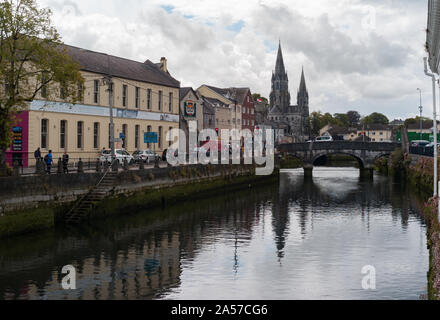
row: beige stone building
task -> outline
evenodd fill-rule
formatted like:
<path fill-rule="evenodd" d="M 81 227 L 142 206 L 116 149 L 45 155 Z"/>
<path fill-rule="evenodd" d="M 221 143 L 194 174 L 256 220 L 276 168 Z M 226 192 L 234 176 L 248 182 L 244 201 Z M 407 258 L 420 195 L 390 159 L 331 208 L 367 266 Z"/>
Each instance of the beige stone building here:
<path fill-rule="evenodd" d="M 242 106 L 238 98 L 238 92 L 236 88 L 222 89 L 206 85 L 202 85 L 197 91 L 199 95 L 208 101 L 211 106 L 215 107 L 215 128 L 220 130 L 225 129 L 242 129 Z"/>
<path fill-rule="evenodd" d="M 110 149 L 110 133 L 109 126 L 110 120 L 108 84 L 103 79 L 111 74 L 113 85 L 113 100 L 114 130 L 115 138 L 121 138 L 114 147 L 126 149 L 130 154 L 136 150 L 156 147 L 157 152 L 165 149 L 172 143 L 166 142 L 166 136 L 171 128 L 179 128 L 179 82 L 171 76 L 167 69 L 167 60 L 163 58 L 156 64 L 148 60 L 144 63 L 66 45 L 67 53 L 80 63 L 82 73 L 85 80 L 84 88 L 78 88 L 78 95 L 81 95 L 81 102 L 75 105 L 63 102 L 61 89 L 58 97 L 48 99 L 43 89 L 38 97 L 30 103 L 29 109 L 21 114 L 22 150 L 17 148 L 9 150 L 11 159 L 21 157 L 25 166 L 34 164 L 33 153 L 40 146 L 42 156 L 52 149 L 55 160 L 67 151 L 73 161 L 78 158 L 95 160 L 99 156 L 101 149 Z M 158 132 L 159 141 L 155 146 L 144 143 L 144 132 Z"/>

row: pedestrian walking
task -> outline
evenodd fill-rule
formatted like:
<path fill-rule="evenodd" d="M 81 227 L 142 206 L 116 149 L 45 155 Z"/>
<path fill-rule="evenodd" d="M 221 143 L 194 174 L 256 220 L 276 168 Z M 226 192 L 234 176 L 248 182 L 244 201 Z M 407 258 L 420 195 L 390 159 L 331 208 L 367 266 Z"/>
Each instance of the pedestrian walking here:
<path fill-rule="evenodd" d="M 46 155 L 44 159 L 44 161 L 46 164 L 46 172 L 49 174 L 51 174 L 51 168 L 53 161 L 53 159 L 52 150 L 49 150 L 49 154 Z"/>
<path fill-rule="evenodd" d="M 62 160 L 63 168 L 63 173 L 68 174 L 69 172 L 68 173 L 68 168 L 69 156 L 65 150 Z"/>
<path fill-rule="evenodd" d="M 41 152 L 39 146 L 36 151 L 35 149 L 34 156 L 37 161 L 41 159 Z"/>

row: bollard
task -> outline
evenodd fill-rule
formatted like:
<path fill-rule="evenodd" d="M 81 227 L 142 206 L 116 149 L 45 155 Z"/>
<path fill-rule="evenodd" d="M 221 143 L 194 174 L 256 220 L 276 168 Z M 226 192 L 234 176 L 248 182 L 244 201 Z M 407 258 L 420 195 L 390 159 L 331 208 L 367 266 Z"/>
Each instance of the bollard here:
<path fill-rule="evenodd" d="M 19 163 L 16 159 L 13 163 L 13 176 L 19 176 Z"/>
<path fill-rule="evenodd" d="M 114 172 L 118 172 L 119 170 L 119 160 L 114 160 L 116 161 L 112 162 L 112 171 Z"/>
<path fill-rule="evenodd" d="M 82 159 L 80 158 L 79 157 L 78 168 L 77 172 L 79 173 L 83 173 L 84 172 L 83 163 Z"/>
<path fill-rule="evenodd" d="M 35 174 L 39 174 L 40 172 L 40 159 L 36 159 L 35 172 Z"/>
<path fill-rule="evenodd" d="M 160 168 L 160 159 L 156 157 L 154 161 L 155 161 L 155 165 L 154 168 Z"/>
<path fill-rule="evenodd" d="M 45 164 L 42 158 L 41 157 L 38 161 L 39 165 L 38 168 L 39 166 L 39 174 L 41 175 L 45 175 L 46 173 L 45 168 Z"/>
<path fill-rule="evenodd" d="M 141 158 L 139 166 L 139 170 L 144 170 L 145 169 L 144 162 Z"/>
<path fill-rule="evenodd" d="M 124 158 L 123 163 L 123 167 L 124 171 L 128 171 L 129 169 L 128 162 L 126 158 Z"/>
<path fill-rule="evenodd" d="M 97 173 L 101 173 L 101 163 L 99 158 L 98 157 L 96 164 L 96 171 Z M 105 163 L 107 163 L 106 161 Z"/>
<path fill-rule="evenodd" d="M 61 157 L 58 159 L 57 170 L 57 174 L 62 174 L 63 172 L 63 165 Z"/>

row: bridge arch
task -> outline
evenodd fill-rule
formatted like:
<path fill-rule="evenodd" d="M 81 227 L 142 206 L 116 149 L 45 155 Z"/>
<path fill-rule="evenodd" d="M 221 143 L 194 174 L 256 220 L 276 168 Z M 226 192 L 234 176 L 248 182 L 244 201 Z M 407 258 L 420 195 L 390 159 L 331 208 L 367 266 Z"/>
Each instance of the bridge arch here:
<path fill-rule="evenodd" d="M 338 151 L 331 151 L 327 150 L 327 151 L 318 152 L 318 153 L 314 155 L 314 156 L 310 162 L 311 165 L 316 166 L 316 162 L 321 158 L 326 156 L 335 155 L 344 155 L 349 156 L 356 160 L 359 164 L 359 168 L 361 169 L 365 168 L 365 162 L 363 158 L 358 154 L 356 152 Z"/>

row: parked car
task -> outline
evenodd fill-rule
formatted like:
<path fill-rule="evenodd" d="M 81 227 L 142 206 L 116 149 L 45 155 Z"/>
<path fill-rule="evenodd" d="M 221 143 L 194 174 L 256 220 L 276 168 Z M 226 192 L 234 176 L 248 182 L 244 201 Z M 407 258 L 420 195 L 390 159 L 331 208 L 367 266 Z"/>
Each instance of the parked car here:
<path fill-rule="evenodd" d="M 116 158 L 119 163 L 119 164 L 123 164 L 125 158 L 127 160 L 129 164 L 133 164 L 134 160 L 133 156 L 129 154 L 126 150 L 122 149 L 117 149 L 116 148 L 114 157 Z M 111 163 L 111 158 L 112 160 L 111 154 L 111 150 L 104 150 L 101 152 L 100 161 L 102 162 L 106 162 Z"/>
<path fill-rule="evenodd" d="M 433 148 L 434 147 L 434 143 L 432 143 L 434 142 L 430 143 L 424 147 L 428 148 Z M 437 143 L 437 148 L 440 148 L 440 143 Z"/>
<path fill-rule="evenodd" d="M 329 142 L 333 141 L 333 138 L 330 136 L 319 136 L 321 137 L 317 137 L 315 141 L 318 142 Z"/>
<path fill-rule="evenodd" d="M 426 147 L 429 143 L 430 145 L 430 141 L 424 140 L 414 140 L 411 142 L 411 146 L 414 147 Z"/>
<path fill-rule="evenodd" d="M 133 153 L 133 157 L 135 162 L 139 162 L 142 161 L 149 164 L 154 162 L 156 158 L 157 159 L 161 160 L 161 156 L 151 150 L 138 150 Z"/>
<path fill-rule="evenodd" d="M 168 149 L 165 149 L 162 154 L 162 161 L 167 161 L 167 155 Z M 176 150 L 175 153 L 175 157 L 178 157 L 178 150 Z"/>

